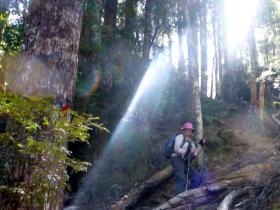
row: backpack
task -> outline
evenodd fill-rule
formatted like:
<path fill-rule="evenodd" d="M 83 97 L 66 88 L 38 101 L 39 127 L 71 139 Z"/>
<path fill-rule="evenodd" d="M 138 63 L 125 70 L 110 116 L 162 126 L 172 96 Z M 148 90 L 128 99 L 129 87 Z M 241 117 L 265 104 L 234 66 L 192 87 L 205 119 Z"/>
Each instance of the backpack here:
<path fill-rule="evenodd" d="M 170 159 L 172 154 L 173 154 L 174 150 L 174 148 L 176 136 L 180 134 L 181 133 L 172 133 L 169 137 L 165 143 L 163 150 L 163 152 L 164 156 L 168 159 Z M 181 145 L 182 148 L 185 143 L 186 143 L 185 139 L 184 139 Z"/>

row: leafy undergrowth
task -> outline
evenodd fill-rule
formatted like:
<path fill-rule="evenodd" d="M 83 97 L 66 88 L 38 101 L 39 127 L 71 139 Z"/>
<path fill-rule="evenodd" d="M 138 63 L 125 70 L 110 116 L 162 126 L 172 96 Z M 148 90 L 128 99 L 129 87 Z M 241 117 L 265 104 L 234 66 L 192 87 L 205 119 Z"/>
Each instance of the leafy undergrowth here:
<path fill-rule="evenodd" d="M 67 166 L 76 171 L 85 171 L 89 164 L 75 159 L 71 157 L 71 152 L 67 148 L 67 142 L 79 141 L 87 143 L 89 135 L 88 131 L 93 127 L 97 127 L 101 129 L 105 129 L 103 125 L 98 123 L 98 119 L 88 115 L 79 115 L 75 112 L 68 110 L 62 111 L 52 104 L 53 99 L 43 99 L 23 97 L 6 93 L 0 94 L 0 202 L 0 206 L 5 209 L 16 208 L 20 205 L 31 206 L 34 208 L 43 209 L 43 207 L 48 201 L 56 199 L 58 194 L 64 189 L 67 183 L 68 177 L 66 170 Z"/>

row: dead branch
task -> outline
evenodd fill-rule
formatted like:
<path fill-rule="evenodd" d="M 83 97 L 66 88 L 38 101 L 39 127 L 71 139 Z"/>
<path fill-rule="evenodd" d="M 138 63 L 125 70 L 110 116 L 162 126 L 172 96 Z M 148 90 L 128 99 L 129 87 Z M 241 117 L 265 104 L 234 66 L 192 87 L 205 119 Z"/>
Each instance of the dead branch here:
<path fill-rule="evenodd" d="M 239 189 L 241 185 L 242 187 L 247 186 L 247 187 L 254 186 L 258 186 L 263 187 L 270 183 L 273 178 L 277 173 L 277 162 L 264 162 L 266 163 L 255 164 L 249 165 L 242 168 L 241 169 L 230 174 L 219 178 L 208 183 L 205 183 L 202 187 L 188 191 L 182 193 L 172 198 L 167 202 L 154 209 L 157 210 L 173 209 L 183 205 L 186 206 L 190 205 L 191 206 L 195 206 L 202 205 L 208 202 L 213 199 L 213 194 L 222 192 L 226 189 L 233 188 Z"/>
<path fill-rule="evenodd" d="M 250 188 L 244 188 L 246 189 L 241 189 L 235 190 L 229 193 L 223 200 L 220 204 L 218 208 L 216 209 L 219 210 L 229 210 L 235 200 L 240 197 L 240 196 L 248 193 Z"/>

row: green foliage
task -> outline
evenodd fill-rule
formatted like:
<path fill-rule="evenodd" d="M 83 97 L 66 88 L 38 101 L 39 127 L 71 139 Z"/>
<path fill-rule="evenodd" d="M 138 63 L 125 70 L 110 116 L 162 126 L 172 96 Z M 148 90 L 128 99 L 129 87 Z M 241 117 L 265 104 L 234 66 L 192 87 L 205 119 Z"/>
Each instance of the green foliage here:
<path fill-rule="evenodd" d="M 0 24 L 5 23 L 4 27 L 4 31 L 1 43 L 0 44 L 0 49 L 3 51 L 8 53 L 9 54 L 13 55 L 21 51 L 24 38 L 24 24 L 22 19 L 21 19 L 16 22 L 11 24 L 7 23 L 7 17 L 9 17 L 5 14 L 0 14 Z"/>
<path fill-rule="evenodd" d="M 77 160 L 71 157 L 71 152 L 67 148 L 67 142 L 81 141 L 88 144 L 89 132 L 93 127 L 103 130 L 107 130 L 104 126 L 98 122 L 99 118 L 84 114 L 80 115 L 73 111 L 61 111 L 53 105 L 51 99 L 25 98 L 10 94 L 0 94 L 0 125 L 1 129 L 0 138 L 0 194 L 9 195 L 10 200 L 21 195 L 23 200 L 31 206 L 41 208 L 49 200 L 55 199 L 58 194 L 63 190 L 66 185 L 68 177 L 66 167 L 70 167 L 75 171 L 86 171 L 89 163 Z"/>

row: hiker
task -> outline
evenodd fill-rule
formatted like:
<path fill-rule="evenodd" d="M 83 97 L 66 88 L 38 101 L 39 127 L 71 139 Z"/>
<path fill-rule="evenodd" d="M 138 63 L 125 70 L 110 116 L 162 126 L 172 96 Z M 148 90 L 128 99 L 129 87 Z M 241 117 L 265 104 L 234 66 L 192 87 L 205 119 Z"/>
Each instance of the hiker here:
<path fill-rule="evenodd" d="M 194 169 L 190 167 L 191 160 L 197 156 L 199 151 L 197 147 L 192 139 L 192 134 L 194 130 L 193 126 L 191 122 L 187 122 L 180 128 L 181 132 L 175 138 L 174 150 L 171 156 L 171 163 L 174 169 L 175 180 L 176 184 L 176 195 L 188 189 L 188 177 L 191 177 L 191 181 L 190 186 L 191 189 L 195 188 L 201 184 L 202 180 L 202 176 Z M 203 144 L 205 143 L 205 138 L 198 143 Z"/>

